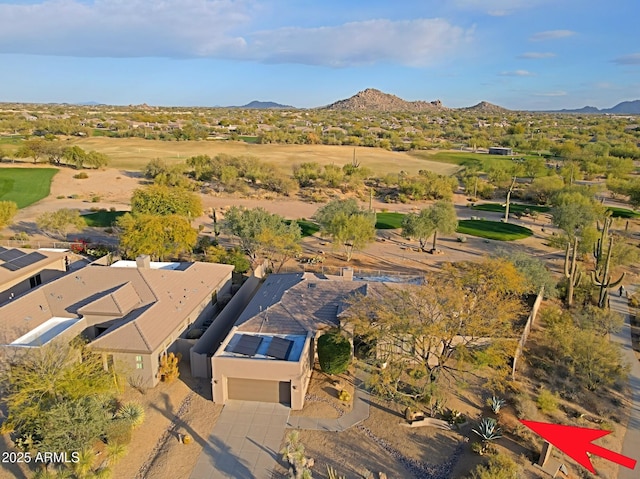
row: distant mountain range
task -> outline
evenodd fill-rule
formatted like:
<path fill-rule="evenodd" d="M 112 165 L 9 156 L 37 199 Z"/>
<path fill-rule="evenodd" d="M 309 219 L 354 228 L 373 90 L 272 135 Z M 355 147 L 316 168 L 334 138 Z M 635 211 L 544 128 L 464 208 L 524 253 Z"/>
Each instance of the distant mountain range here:
<path fill-rule="evenodd" d="M 422 112 L 432 112 L 454 110 L 467 111 L 482 114 L 502 114 L 507 113 L 512 110 L 484 101 L 473 106 L 462 108 L 449 108 L 444 106 L 440 100 L 428 101 L 407 101 L 395 95 L 383 92 L 373 88 L 367 88 L 346 99 L 339 100 L 326 106 L 318 107 L 322 109 L 348 111 L 379 111 L 386 112 L 399 111 Z M 544 113 L 591 114 L 619 114 L 636 115 L 640 114 L 640 100 L 624 101 L 611 108 L 601 109 L 591 106 L 576 109 L 548 110 Z M 297 107 L 270 101 L 261 101 L 255 100 L 241 106 L 230 106 L 226 108 L 243 109 L 298 109 Z M 94 106 L 103 104 L 93 101 L 77 103 L 75 105 Z M 148 105 L 141 105 L 142 108 Z"/>
<path fill-rule="evenodd" d="M 407 101 L 391 94 L 385 93 L 376 89 L 368 88 L 347 99 L 340 100 L 322 108 L 324 109 L 354 111 L 413 111 L 417 112 L 426 111 L 447 110 L 438 99 L 430 102 L 422 101 Z"/>
<path fill-rule="evenodd" d="M 572 113 L 595 114 L 640 114 L 640 100 L 636 100 L 632 101 L 625 101 L 618 104 L 611 108 L 605 109 L 599 109 L 595 107 L 588 106 L 578 109 L 567 109 L 551 111 L 554 113 Z"/>
<path fill-rule="evenodd" d="M 249 109 L 295 109 L 297 108 L 289 105 L 280 104 L 275 102 L 269 101 L 259 101 L 255 100 L 245 105 L 239 106 L 232 106 L 228 108 Z"/>

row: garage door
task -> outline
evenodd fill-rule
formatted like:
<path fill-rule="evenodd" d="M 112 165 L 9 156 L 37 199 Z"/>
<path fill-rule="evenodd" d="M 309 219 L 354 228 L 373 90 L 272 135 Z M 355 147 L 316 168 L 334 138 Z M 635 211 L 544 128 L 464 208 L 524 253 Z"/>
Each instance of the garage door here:
<path fill-rule="evenodd" d="M 274 381 L 234 378 L 227 378 L 228 392 L 228 398 L 230 399 L 254 401 L 290 404 L 291 400 L 291 383 L 288 381 Z"/>

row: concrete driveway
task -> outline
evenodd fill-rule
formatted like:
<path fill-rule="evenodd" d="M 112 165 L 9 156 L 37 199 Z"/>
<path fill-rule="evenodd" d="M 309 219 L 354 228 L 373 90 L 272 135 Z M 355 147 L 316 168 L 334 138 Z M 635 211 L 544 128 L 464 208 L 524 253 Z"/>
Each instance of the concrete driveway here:
<path fill-rule="evenodd" d="M 190 479 L 217 479 L 222 478 L 245 479 L 270 479 L 278 457 L 290 411 L 289 407 L 280 404 L 229 400 L 224 407 L 191 474 Z"/>

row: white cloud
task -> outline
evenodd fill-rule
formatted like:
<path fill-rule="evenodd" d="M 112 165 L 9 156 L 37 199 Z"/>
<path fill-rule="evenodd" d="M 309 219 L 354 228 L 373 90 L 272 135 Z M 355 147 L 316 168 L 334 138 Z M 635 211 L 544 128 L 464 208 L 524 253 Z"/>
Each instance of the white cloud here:
<path fill-rule="evenodd" d="M 522 77 L 535 76 L 535 74 L 526 70 L 516 70 L 514 71 L 504 71 L 499 74 L 501 76 L 513 76 Z"/>
<path fill-rule="evenodd" d="M 618 64 L 621 65 L 640 65 L 640 53 L 633 53 L 635 54 L 631 54 L 619 57 L 613 60 L 613 62 Z"/>
<path fill-rule="evenodd" d="M 533 94 L 537 96 L 550 97 L 555 97 L 566 96 L 567 92 L 566 91 L 558 90 L 559 91 L 544 92 Z"/>
<path fill-rule="evenodd" d="M 473 31 L 454 26 L 442 19 L 418 19 L 407 21 L 372 20 L 348 23 L 333 27 L 303 28 L 291 27 L 257 33 L 248 37 L 247 48 L 235 54 L 256 60 L 277 63 L 299 63 L 317 65 L 327 65 L 336 67 L 383 62 L 397 63 L 412 66 L 423 66 L 431 64 L 455 52 L 462 46 L 470 41 Z"/>
<path fill-rule="evenodd" d="M 576 32 L 569 30 L 552 30 L 548 31 L 539 32 L 533 35 L 528 39 L 531 41 L 543 41 L 564 38 L 575 35 Z"/>
<path fill-rule="evenodd" d="M 229 48 L 242 43 L 242 39 L 232 34 L 233 29 L 248 23 L 250 19 L 251 0 L 165 0 L 161 2 L 146 0 L 96 0 L 92 3 L 84 3 L 79 0 L 46 0 L 41 3 L 32 5 L 0 4 L 0 16 L 3 20 L 3 26 L 0 30 L 0 52 L 71 56 L 100 56 L 123 57 L 157 56 L 176 57 L 198 55 L 202 46 L 215 44 L 218 49 Z"/>
<path fill-rule="evenodd" d="M 467 10 L 480 11 L 493 16 L 504 16 L 512 14 L 519 10 L 528 9 L 552 2 L 552 0 L 453 0 L 452 2 L 455 7 L 460 9 Z"/>
<path fill-rule="evenodd" d="M 257 21 L 258 0 L 98 0 L 87 4 L 80 0 L 45 0 L 41 3 L 29 5 L 0 4 L 0 15 L 3 25 L 0 31 L 0 53 L 101 57 L 209 57 L 275 63 L 299 63 L 313 65 L 346 66 L 384 62 L 415 66 L 428 65 L 453 54 L 470 41 L 474 31 L 454 25 L 443 19 L 418 19 L 403 21 L 393 21 L 382 19 L 353 22 L 336 26 L 311 28 L 291 27 L 262 31 L 250 31 Z"/>
<path fill-rule="evenodd" d="M 556 54 L 551 52 L 527 52 L 518 56 L 518 58 L 523 59 L 538 59 L 551 58 L 556 56 Z"/>

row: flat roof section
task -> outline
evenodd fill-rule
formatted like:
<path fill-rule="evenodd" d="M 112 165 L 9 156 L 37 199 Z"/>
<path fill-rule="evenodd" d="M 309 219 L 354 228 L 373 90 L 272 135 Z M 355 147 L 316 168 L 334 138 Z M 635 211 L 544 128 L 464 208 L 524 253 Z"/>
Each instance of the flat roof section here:
<path fill-rule="evenodd" d="M 306 335 L 279 335 L 235 333 L 228 343 L 223 352 L 217 354 L 224 356 L 244 357 L 253 359 L 268 360 L 277 360 L 297 362 L 300 359 L 307 337 Z M 253 354 L 243 354 L 237 350 L 238 343 L 244 338 L 249 338 L 252 343 L 258 343 L 258 347 Z M 248 340 L 244 339 L 245 343 Z"/>
<path fill-rule="evenodd" d="M 150 269 L 176 270 L 181 268 L 181 262 L 150 262 Z M 138 268 L 136 261 L 130 260 L 120 260 L 113 263 L 110 267 L 119 268 Z"/>
<path fill-rule="evenodd" d="M 13 346 L 26 347 L 39 347 L 45 345 L 82 319 L 83 318 L 73 318 L 53 317 L 21 337 L 9 344 Z"/>

